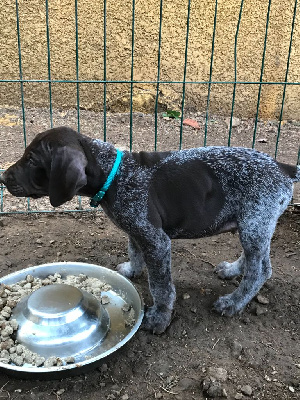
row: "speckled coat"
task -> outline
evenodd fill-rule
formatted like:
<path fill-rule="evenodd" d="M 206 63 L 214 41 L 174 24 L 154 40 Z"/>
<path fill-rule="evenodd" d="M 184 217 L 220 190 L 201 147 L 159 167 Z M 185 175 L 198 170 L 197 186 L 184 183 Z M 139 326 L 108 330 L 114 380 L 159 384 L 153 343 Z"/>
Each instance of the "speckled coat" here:
<path fill-rule="evenodd" d="M 130 153 L 125 151 L 118 173 L 101 202 L 101 207 L 115 224 L 129 235 L 129 261 L 117 267 L 120 273 L 130 278 L 140 274 L 144 266 L 147 267 L 153 304 L 145 314 L 144 327 L 156 333 L 162 333 L 169 325 L 176 295 L 171 276 L 171 238 L 197 238 L 229 231 L 238 231 L 243 251 L 240 258 L 232 263 L 224 261 L 217 266 L 216 271 L 221 278 L 229 278 L 243 274 L 241 282 L 234 292 L 218 299 L 214 306 L 218 312 L 229 316 L 241 311 L 271 275 L 270 242 L 279 217 L 287 207 L 292 197 L 293 183 L 300 180 L 300 168 L 280 163 L 267 155 L 251 149 L 220 147 L 207 147 L 170 152 Z M 71 199 L 77 194 L 92 197 L 99 191 L 113 166 L 116 156 L 116 150 L 113 145 L 80 134 L 68 128 L 61 127 L 40 133 L 27 148 L 22 158 L 2 175 L 0 179 L 13 195 L 37 197 L 49 196 L 52 206 L 58 206 Z"/>

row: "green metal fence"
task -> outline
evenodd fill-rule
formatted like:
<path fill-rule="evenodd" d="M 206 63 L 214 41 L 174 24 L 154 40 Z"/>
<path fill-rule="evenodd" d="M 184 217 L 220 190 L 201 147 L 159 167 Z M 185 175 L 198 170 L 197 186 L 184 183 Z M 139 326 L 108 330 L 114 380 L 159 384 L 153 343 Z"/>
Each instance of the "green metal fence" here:
<path fill-rule="evenodd" d="M 297 11 L 297 0 L 295 0 L 292 21 L 290 28 L 289 50 L 286 58 L 285 79 L 281 81 L 264 81 L 264 75 L 265 59 L 268 40 L 268 33 L 272 0 L 265 0 L 268 4 L 265 27 L 264 40 L 262 44 L 262 57 L 260 73 L 260 79 L 256 81 L 248 81 L 238 80 L 237 67 L 238 45 L 241 19 L 243 14 L 244 0 L 241 0 L 233 50 L 234 54 L 234 80 L 217 81 L 212 79 L 213 75 L 215 48 L 215 36 L 218 17 L 218 0 L 215 0 L 209 76 L 209 80 L 186 81 L 189 43 L 189 32 L 191 17 L 191 8 L 192 0 L 187 0 L 186 5 L 187 9 L 184 60 L 184 67 L 182 80 L 171 81 L 161 80 L 161 50 L 163 15 L 163 0 L 160 0 L 160 12 L 157 51 L 157 80 L 135 80 L 135 24 L 136 20 L 135 11 L 135 0 L 132 1 L 131 63 L 130 80 L 107 80 L 107 48 L 106 44 L 107 32 L 107 0 L 103 0 L 103 80 L 89 80 L 79 79 L 79 59 L 78 52 L 79 46 L 78 23 L 78 0 L 75 0 L 75 13 L 74 17 L 75 25 L 76 57 L 76 79 L 52 79 L 51 70 L 51 43 L 49 29 L 49 7 L 48 0 L 45 0 L 47 47 L 48 79 L 24 79 L 22 67 L 22 45 L 20 32 L 19 1 L 15 0 L 15 15 L 18 51 L 18 79 L 0 79 L 0 84 L 13 83 L 19 84 L 21 102 L 23 135 L 24 148 L 27 146 L 26 111 L 24 96 L 24 84 L 31 83 L 47 84 L 49 100 L 49 126 L 53 126 L 52 84 L 75 84 L 77 103 L 77 127 L 79 132 L 81 128 L 80 109 L 80 85 L 85 84 L 91 84 L 95 83 L 103 85 L 103 140 L 106 140 L 107 124 L 107 86 L 111 84 L 130 84 L 130 121 L 129 132 L 130 142 L 129 146 L 131 151 L 134 134 L 133 129 L 133 89 L 135 84 L 152 84 L 156 86 L 156 93 L 154 113 L 154 148 L 157 149 L 158 122 L 158 102 L 160 86 L 170 84 L 178 84 L 182 85 L 181 102 L 181 110 L 179 136 L 179 148 L 182 147 L 183 122 L 185 113 L 186 85 L 207 85 L 207 97 L 205 115 L 204 136 L 203 145 L 206 145 L 209 132 L 209 122 L 211 92 L 213 85 L 233 85 L 231 109 L 227 145 L 231 145 L 233 122 L 236 100 L 236 90 L 239 85 L 257 85 L 258 93 L 252 140 L 252 147 L 255 148 L 262 89 L 264 85 L 277 85 L 283 87 L 280 116 L 279 114 L 276 144 L 273 154 L 276 158 L 281 135 L 283 116 L 287 87 L 300 85 L 300 82 L 289 82 L 289 71 Z M 2 185 L 0 189 L 0 214 L 17 213 L 22 213 L 23 211 L 16 210 L 12 212 L 5 210 L 5 202 L 4 197 L 5 189 Z M 32 209 L 28 199 L 26 213 L 40 212 Z M 69 211 L 82 211 L 81 201 L 79 197 L 79 206 Z M 298 159 L 294 161 L 299 164 L 300 160 L 300 149 L 298 149 Z M 42 212 L 54 212 L 49 209 Z"/>

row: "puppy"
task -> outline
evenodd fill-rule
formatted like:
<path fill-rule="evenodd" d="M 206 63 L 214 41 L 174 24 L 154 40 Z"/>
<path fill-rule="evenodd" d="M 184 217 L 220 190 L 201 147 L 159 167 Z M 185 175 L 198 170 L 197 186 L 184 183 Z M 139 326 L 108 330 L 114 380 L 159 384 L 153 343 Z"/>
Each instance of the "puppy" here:
<path fill-rule="evenodd" d="M 241 282 L 234 292 L 219 298 L 213 306 L 219 313 L 230 316 L 241 311 L 257 293 L 271 275 L 270 242 L 279 217 L 287 207 L 292 197 L 293 183 L 300 180 L 300 167 L 279 163 L 266 154 L 244 148 L 208 147 L 169 152 L 119 152 L 111 144 L 90 138 L 65 127 L 60 127 L 38 134 L 26 149 L 22 158 L 4 172 L 0 180 L 14 196 L 38 198 L 48 195 L 52 206 L 57 207 L 70 200 L 76 195 L 92 197 L 92 206 L 100 205 L 112 221 L 129 236 L 129 261 L 116 267 L 122 275 L 131 278 L 140 275 L 143 267 L 147 267 L 153 304 L 145 313 L 144 328 L 158 334 L 163 333 L 170 323 L 176 295 L 171 275 L 171 238 L 199 238 L 234 230 L 238 231 L 243 251 L 239 259 L 232 263 L 224 261 L 215 270 L 221 278 L 232 278 L 238 275 L 243 275 Z"/>

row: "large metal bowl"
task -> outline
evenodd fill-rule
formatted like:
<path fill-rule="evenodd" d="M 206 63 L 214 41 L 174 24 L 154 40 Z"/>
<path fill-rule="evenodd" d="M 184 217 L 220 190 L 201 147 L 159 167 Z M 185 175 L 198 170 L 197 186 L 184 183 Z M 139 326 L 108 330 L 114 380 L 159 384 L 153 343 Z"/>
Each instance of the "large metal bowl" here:
<path fill-rule="evenodd" d="M 46 357 L 54 355 L 60 357 L 74 357 L 75 363 L 49 367 L 37 367 L 26 363 L 22 367 L 11 364 L 0 363 L 0 370 L 10 375 L 20 378 L 47 379 L 55 379 L 82 373 L 94 368 L 101 363 L 103 359 L 114 352 L 130 340 L 139 328 L 143 318 L 143 301 L 133 284 L 127 279 L 115 271 L 93 264 L 70 262 L 45 264 L 25 269 L 0 278 L 0 283 L 11 285 L 23 280 L 29 275 L 37 278 L 44 279 L 49 275 L 59 274 L 64 278 L 70 275 L 79 275 L 83 273 L 90 277 L 96 278 L 110 285 L 111 289 L 104 293 L 110 301 L 102 305 L 94 296 L 72 286 L 62 284 L 45 286 L 20 301 L 13 311 L 13 318 L 17 319 L 19 323 L 17 338 L 20 343 L 26 345 L 29 349 Z M 126 316 L 122 308 L 129 304 L 134 311 L 135 319 L 133 326 L 126 324 Z"/>

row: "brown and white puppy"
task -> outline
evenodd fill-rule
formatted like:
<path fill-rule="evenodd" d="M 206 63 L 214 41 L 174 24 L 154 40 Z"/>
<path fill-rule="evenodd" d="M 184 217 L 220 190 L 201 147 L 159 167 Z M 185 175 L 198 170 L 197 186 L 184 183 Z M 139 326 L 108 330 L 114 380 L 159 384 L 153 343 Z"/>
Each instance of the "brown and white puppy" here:
<path fill-rule="evenodd" d="M 144 266 L 148 268 L 149 284 L 154 303 L 145 314 L 144 327 L 156 333 L 163 333 L 169 324 L 176 295 L 171 276 L 171 238 L 198 238 L 237 229 L 243 250 L 241 257 L 233 263 L 223 262 L 215 270 L 221 278 L 230 278 L 243 274 L 241 282 L 234 292 L 219 298 L 214 305 L 216 310 L 222 314 L 230 316 L 242 310 L 257 293 L 267 279 L 271 277 L 270 242 L 278 219 L 290 202 L 293 190 L 293 182 L 300 181 L 300 168 L 280 163 L 269 156 L 251 149 L 220 147 L 205 147 L 171 152 L 137 153 L 123 152 L 123 158 L 118 172 L 101 201 L 101 206 L 105 212 L 118 227 L 128 234 L 130 262 L 118 265 L 119 273 L 131 278 L 140 274 Z M 116 158 L 116 150 L 113 145 L 86 137 L 64 126 L 39 133 L 26 150 L 23 157 L 2 174 L 0 180 L 13 195 L 37 198 L 48 195 L 54 207 L 59 206 L 77 195 L 93 197 L 100 189 L 108 177 Z"/>

